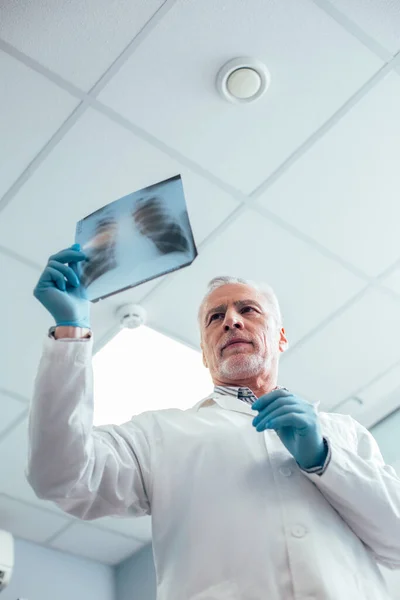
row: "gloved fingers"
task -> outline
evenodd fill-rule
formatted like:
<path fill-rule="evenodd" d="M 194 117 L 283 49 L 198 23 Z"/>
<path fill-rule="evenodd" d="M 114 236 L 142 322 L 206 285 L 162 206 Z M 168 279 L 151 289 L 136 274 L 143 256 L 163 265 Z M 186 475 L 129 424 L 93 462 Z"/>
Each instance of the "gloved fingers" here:
<path fill-rule="evenodd" d="M 309 428 L 309 421 L 307 417 L 304 413 L 294 413 L 292 412 L 269 421 L 265 424 L 264 429 L 270 429 L 279 430 L 285 427 L 291 427 L 295 429 L 297 433 L 301 435 L 305 434 Z M 262 430 L 257 427 L 258 432 Z"/>
<path fill-rule="evenodd" d="M 299 398 L 292 395 L 280 397 L 270 403 L 264 408 L 259 410 L 259 414 L 255 417 L 254 421 L 260 420 L 262 416 L 275 410 L 278 408 L 285 406 L 292 406 L 301 405 L 301 401 Z"/>
<path fill-rule="evenodd" d="M 293 395 L 290 391 L 283 389 L 278 389 L 264 395 L 257 399 L 258 400 L 252 404 L 252 409 L 260 411 L 267 407 L 271 403 L 280 398 L 288 397 Z"/>
<path fill-rule="evenodd" d="M 53 260 L 62 263 L 67 263 L 83 261 L 88 259 L 87 255 L 80 250 L 76 249 L 81 247 L 76 244 L 69 248 L 63 250 L 49 257 L 49 262 Z"/>
<path fill-rule="evenodd" d="M 269 426 L 271 422 L 275 422 L 279 418 L 283 416 L 296 414 L 299 415 L 306 415 L 302 407 L 296 406 L 283 406 L 271 412 L 267 411 L 267 412 L 264 411 L 253 420 L 253 425 L 256 427 L 257 431 L 262 431 L 265 429 L 270 428 Z"/>
<path fill-rule="evenodd" d="M 52 274 L 54 270 L 59 272 L 68 282 L 71 286 L 78 287 L 80 284 L 79 278 L 71 267 L 61 263 L 54 260 L 50 260 L 46 269 L 52 269 Z M 56 280 L 59 280 L 58 276 Z"/>
<path fill-rule="evenodd" d="M 47 266 L 43 272 L 41 276 L 37 285 L 34 290 L 34 296 L 38 298 L 40 296 L 44 289 L 48 289 L 52 287 L 55 287 L 62 291 L 66 291 L 66 283 L 64 275 L 58 270 L 52 267 Z"/>
<path fill-rule="evenodd" d="M 286 403 L 279 404 L 277 405 L 274 403 L 263 410 L 253 419 L 253 424 L 256 426 L 258 423 L 276 413 L 279 415 L 285 414 L 289 412 L 306 412 L 303 406 L 296 402 L 291 401 Z"/>
<path fill-rule="evenodd" d="M 78 269 L 78 264 L 75 262 L 70 262 L 69 265 L 69 267 L 75 275 L 78 282 L 78 286 L 81 283 L 80 280 Z"/>

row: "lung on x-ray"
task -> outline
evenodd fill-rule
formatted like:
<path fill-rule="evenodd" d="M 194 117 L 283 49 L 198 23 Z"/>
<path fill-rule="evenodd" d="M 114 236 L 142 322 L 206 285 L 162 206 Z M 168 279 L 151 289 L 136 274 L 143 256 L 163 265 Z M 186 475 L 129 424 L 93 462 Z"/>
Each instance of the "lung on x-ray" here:
<path fill-rule="evenodd" d="M 116 200 L 89 215 L 77 223 L 75 241 L 88 256 L 88 261 L 79 264 L 78 273 L 89 299 L 94 302 L 179 269 L 189 266 L 198 255 L 188 215 L 181 176 L 177 175 Z"/>

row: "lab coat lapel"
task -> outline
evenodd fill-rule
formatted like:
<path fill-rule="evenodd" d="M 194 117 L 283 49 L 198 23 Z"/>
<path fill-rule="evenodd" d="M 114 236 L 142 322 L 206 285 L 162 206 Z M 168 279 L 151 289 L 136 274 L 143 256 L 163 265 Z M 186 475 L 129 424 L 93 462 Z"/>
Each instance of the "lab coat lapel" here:
<path fill-rule="evenodd" d="M 232 396 L 215 393 L 211 396 L 214 400 L 220 407 L 225 409 L 250 415 L 250 416 L 255 417 L 257 413 L 251 409 L 251 405 L 248 404 L 239 399 Z"/>

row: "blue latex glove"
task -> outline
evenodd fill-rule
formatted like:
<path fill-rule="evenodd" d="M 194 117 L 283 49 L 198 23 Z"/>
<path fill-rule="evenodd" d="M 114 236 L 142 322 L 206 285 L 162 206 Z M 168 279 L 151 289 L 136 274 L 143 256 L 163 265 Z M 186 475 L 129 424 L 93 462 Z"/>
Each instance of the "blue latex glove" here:
<path fill-rule="evenodd" d="M 277 389 L 261 397 L 252 405 L 252 409 L 259 411 L 258 415 L 254 418 L 253 423 L 257 431 L 263 431 L 267 429 L 275 430 L 283 444 L 295 459 L 301 468 L 307 469 L 323 465 L 327 456 L 327 449 L 324 442 L 318 415 L 312 404 L 286 390 Z"/>
<path fill-rule="evenodd" d="M 86 255 L 81 251 L 78 243 L 69 248 L 61 251 L 50 257 L 48 263 L 41 276 L 34 290 L 33 294 L 55 319 L 56 325 L 90 328 L 90 302 L 87 298 L 85 289 L 80 283 L 77 272 L 77 263 L 87 259 Z"/>

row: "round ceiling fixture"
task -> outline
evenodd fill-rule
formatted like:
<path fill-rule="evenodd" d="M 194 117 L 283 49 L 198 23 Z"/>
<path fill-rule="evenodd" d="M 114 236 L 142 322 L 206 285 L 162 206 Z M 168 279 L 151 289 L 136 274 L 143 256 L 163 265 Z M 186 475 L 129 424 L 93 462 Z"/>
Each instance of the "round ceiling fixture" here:
<path fill-rule="evenodd" d="M 261 97 L 266 91 L 270 84 L 270 74 L 266 66 L 256 59 L 249 57 L 244 57 L 231 60 L 222 67 L 218 73 L 216 83 L 219 93 L 227 100 L 234 103 L 248 103 L 253 102 Z"/>
<path fill-rule="evenodd" d="M 119 325 L 123 328 L 133 329 L 138 327 L 142 325 L 146 322 L 146 310 L 142 306 L 131 303 L 118 307 L 116 311 L 116 316 L 119 322 Z"/>

